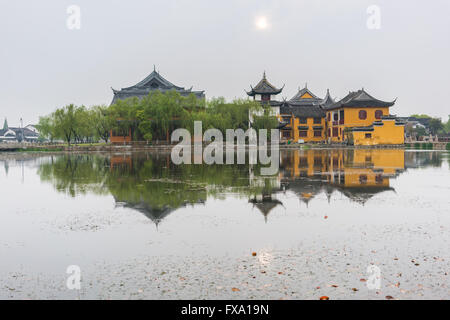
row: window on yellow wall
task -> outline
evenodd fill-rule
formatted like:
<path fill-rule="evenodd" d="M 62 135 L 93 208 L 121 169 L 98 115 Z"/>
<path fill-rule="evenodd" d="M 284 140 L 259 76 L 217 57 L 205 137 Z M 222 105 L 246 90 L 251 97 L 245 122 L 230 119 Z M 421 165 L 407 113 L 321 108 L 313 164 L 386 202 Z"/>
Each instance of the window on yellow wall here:
<path fill-rule="evenodd" d="M 314 118 L 314 122 L 312 123 L 317 124 L 321 124 L 321 122 L 322 118 Z"/>
<path fill-rule="evenodd" d="M 375 113 L 375 118 L 379 120 L 380 119 L 382 118 L 383 114 L 382 110 L 376 110 Z"/>
<path fill-rule="evenodd" d="M 302 124 L 306 124 L 307 122 L 307 118 L 305 117 L 300 117 L 299 119 L 299 123 Z"/>
<path fill-rule="evenodd" d="M 337 112 L 333 114 L 333 119 L 334 121 L 338 121 L 338 113 Z"/>
<path fill-rule="evenodd" d="M 322 131 L 320 130 L 314 130 L 314 137 L 321 137 L 322 135 Z"/>
<path fill-rule="evenodd" d="M 338 132 L 339 132 L 337 127 L 333 128 L 333 137 L 337 137 L 338 136 Z"/>
<path fill-rule="evenodd" d="M 360 110 L 359 113 L 359 119 L 363 120 L 367 119 L 367 112 L 364 110 Z"/>
<path fill-rule="evenodd" d="M 372 134 L 370 133 L 366 133 L 365 136 L 365 138 L 372 138 Z"/>
<path fill-rule="evenodd" d="M 307 137 L 307 131 L 305 130 L 300 130 L 299 132 L 299 136 L 302 137 Z"/>

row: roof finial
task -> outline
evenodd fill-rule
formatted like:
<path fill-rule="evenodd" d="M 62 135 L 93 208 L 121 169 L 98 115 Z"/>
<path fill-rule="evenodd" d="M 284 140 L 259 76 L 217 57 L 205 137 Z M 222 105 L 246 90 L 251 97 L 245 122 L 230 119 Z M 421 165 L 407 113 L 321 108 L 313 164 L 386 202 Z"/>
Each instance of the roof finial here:
<path fill-rule="evenodd" d="M 307 81 L 305 84 L 305 88 L 307 89 Z"/>
<path fill-rule="evenodd" d="M 154 63 L 154 72 L 156 72 L 156 67 Z"/>
<path fill-rule="evenodd" d="M 266 73 L 264 69 L 263 75 L 263 79 L 266 80 Z"/>

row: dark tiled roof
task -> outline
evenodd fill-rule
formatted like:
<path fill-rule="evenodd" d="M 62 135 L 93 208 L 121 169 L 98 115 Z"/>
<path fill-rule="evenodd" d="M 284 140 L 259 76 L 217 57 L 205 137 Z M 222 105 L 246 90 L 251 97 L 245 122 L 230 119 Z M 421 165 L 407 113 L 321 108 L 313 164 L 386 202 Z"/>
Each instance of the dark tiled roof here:
<path fill-rule="evenodd" d="M 321 107 L 325 109 L 334 104 L 335 103 L 334 99 L 332 99 L 330 94 L 329 89 L 327 89 L 327 93 L 325 97 L 320 103 Z"/>
<path fill-rule="evenodd" d="M 362 89 L 355 92 L 350 92 L 349 94 L 339 101 L 324 108 L 327 110 L 331 110 L 343 107 L 389 107 L 395 105 L 395 100 L 391 102 L 382 101 L 375 98 L 370 95 Z"/>
<path fill-rule="evenodd" d="M 301 105 L 294 103 L 284 101 L 281 106 L 280 109 L 280 114 L 292 114 L 296 117 L 301 118 L 299 117 L 314 118 L 320 118 L 325 117 L 325 111 L 318 105 Z"/>
<path fill-rule="evenodd" d="M 140 99 L 147 96 L 151 92 L 155 91 L 166 92 L 173 90 L 177 92 L 183 96 L 187 96 L 193 94 L 198 98 L 204 98 L 204 91 L 192 91 L 192 88 L 188 89 L 181 87 L 175 85 L 164 78 L 154 69 L 153 72 L 143 80 L 135 85 L 130 87 L 124 88 L 117 90 L 113 89 L 114 97 L 112 103 L 113 105 L 117 100 L 121 100 L 133 97 L 136 97 Z"/>
<path fill-rule="evenodd" d="M 253 96 L 257 94 L 268 94 L 275 95 L 281 93 L 284 87 L 284 84 L 282 88 L 277 88 L 273 85 L 267 80 L 265 72 L 264 71 L 263 76 L 263 77 L 255 87 L 251 87 L 251 91 L 247 92 L 248 96 Z"/>

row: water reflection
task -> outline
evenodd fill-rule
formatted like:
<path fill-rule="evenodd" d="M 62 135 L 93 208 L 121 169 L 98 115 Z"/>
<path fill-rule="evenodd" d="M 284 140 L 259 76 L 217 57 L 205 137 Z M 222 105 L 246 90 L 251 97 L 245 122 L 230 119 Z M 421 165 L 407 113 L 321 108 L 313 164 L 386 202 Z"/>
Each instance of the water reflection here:
<path fill-rule="evenodd" d="M 38 171 L 41 181 L 52 183 L 55 189 L 73 196 L 90 193 L 108 195 L 112 195 L 117 206 L 131 208 L 144 214 L 156 224 L 174 211 L 182 207 L 203 205 L 208 198 L 225 198 L 231 193 L 235 196 L 245 198 L 257 208 L 266 219 L 273 209 L 284 204 L 276 197 L 281 193 L 292 193 L 307 205 L 323 192 L 329 201 L 333 192 L 337 192 L 357 203 L 364 204 L 376 194 L 395 191 L 390 182 L 404 172 L 408 167 L 441 166 L 447 154 L 432 152 L 408 152 L 398 149 L 338 149 L 326 150 L 312 149 L 310 150 L 284 150 L 280 152 L 280 169 L 278 175 L 269 177 L 257 175 L 261 171 L 254 165 L 174 165 L 170 160 L 170 154 L 157 154 L 141 153 L 106 156 L 81 154 L 53 156 L 39 163 Z M 5 161 L 5 171 L 9 167 Z"/>

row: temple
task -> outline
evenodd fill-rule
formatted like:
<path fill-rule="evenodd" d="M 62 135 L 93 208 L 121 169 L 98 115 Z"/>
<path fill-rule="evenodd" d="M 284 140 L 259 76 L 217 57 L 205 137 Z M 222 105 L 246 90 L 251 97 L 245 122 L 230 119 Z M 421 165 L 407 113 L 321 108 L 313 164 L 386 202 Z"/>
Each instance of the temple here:
<path fill-rule="evenodd" d="M 305 142 L 309 142 L 313 141 L 318 142 L 322 141 L 326 139 L 325 126 L 325 113 L 321 105 L 329 99 L 329 91 L 323 100 L 311 92 L 305 84 L 305 87 L 301 89 L 288 101 L 284 101 L 280 109 L 280 118 L 287 124 L 282 130 L 281 138 L 285 140 L 288 139 L 292 139 L 295 141 L 302 140 Z"/>
<path fill-rule="evenodd" d="M 399 145 L 404 143 L 404 123 L 394 116 L 390 114 L 389 108 L 393 106 L 396 100 L 392 101 L 384 101 L 377 99 L 370 95 L 363 89 L 350 93 L 339 101 L 324 107 L 327 114 L 327 124 L 328 130 L 327 135 L 331 142 L 349 142 L 355 145 L 373 145 L 384 144 Z"/>
<path fill-rule="evenodd" d="M 325 97 L 321 98 L 310 91 L 306 85 L 302 88 L 289 100 L 276 100 L 277 95 L 281 93 L 284 87 L 278 88 L 268 82 L 264 71 L 262 80 L 246 94 L 263 105 L 271 105 L 272 115 L 276 116 L 283 126 L 279 126 L 280 130 L 280 140 L 286 142 L 338 143 L 356 145 L 404 145 L 404 122 L 395 116 L 390 114 L 389 108 L 395 104 L 396 100 L 390 101 L 385 101 L 374 98 L 363 89 L 352 92 L 337 102 L 332 98 L 328 89 Z M 249 114 L 250 123 L 256 114 Z"/>
<path fill-rule="evenodd" d="M 173 90 L 177 92 L 183 96 L 187 96 L 193 94 L 198 98 L 205 98 L 204 91 L 193 91 L 192 88 L 186 89 L 183 87 L 177 86 L 162 77 L 155 67 L 154 68 L 153 72 L 144 79 L 135 85 L 130 87 L 124 88 L 120 90 L 116 90 L 112 88 L 114 95 L 111 105 L 119 100 L 123 100 L 128 98 L 137 97 L 141 99 L 146 96 L 153 91 L 167 92 Z"/>
<path fill-rule="evenodd" d="M 117 103 L 118 101 L 136 97 L 136 98 L 141 99 L 154 92 L 158 91 L 163 93 L 171 91 L 174 91 L 178 93 L 182 96 L 188 96 L 192 94 L 198 99 L 204 99 L 205 97 L 204 91 L 193 91 L 192 87 L 188 89 L 175 85 L 164 78 L 161 75 L 154 66 L 154 70 L 143 80 L 133 86 L 116 90 L 112 88 L 114 95 L 111 105 Z M 119 130 L 111 130 L 110 137 L 111 143 L 129 143 L 133 141 L 133 130 L 131 127 L 128 131 L 122 132 Z M 169 133 L 167 130 L 165 141 L 169 142 Z M 122 120 L 118 119 L 119 123 Z"/>

